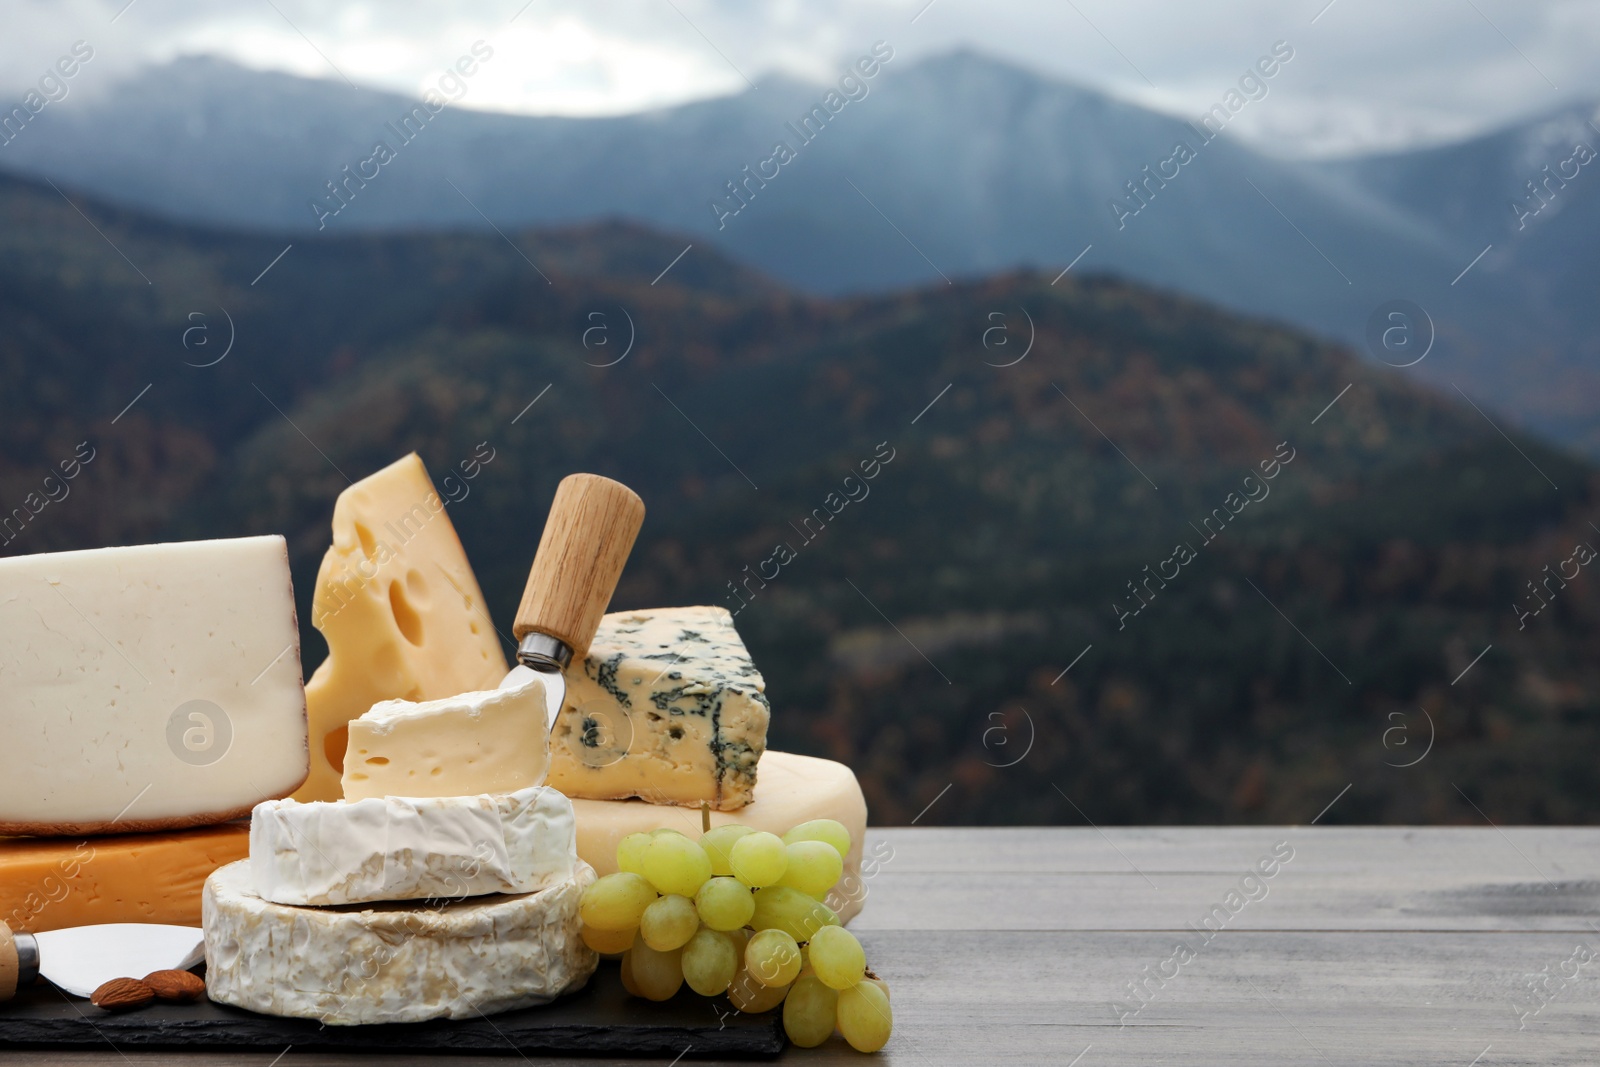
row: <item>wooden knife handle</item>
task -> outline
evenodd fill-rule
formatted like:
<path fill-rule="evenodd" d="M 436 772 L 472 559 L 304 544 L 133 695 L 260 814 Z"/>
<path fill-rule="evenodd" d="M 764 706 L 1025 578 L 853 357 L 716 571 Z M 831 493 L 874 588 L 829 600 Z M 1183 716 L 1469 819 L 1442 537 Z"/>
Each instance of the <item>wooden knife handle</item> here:
<path fill-rule="evenodd" d="M 571 648 L 574 659 L 581 659 L 586 653 L 614 591 L 643 520 L 645 508 L 639 496 L 621 483 L 593 474 L 573 474 L 559 483 L 515 621 L 514 634 L 519 643 L 529 632 L 552 636 Z"/>
<path fill-rule="evenodd" d="M 8 925 L 0 920 L 0 1002 L 8 1001 L 14 997 L 18 989 L 20 972 L 20 958 L 14 935 Z"/>

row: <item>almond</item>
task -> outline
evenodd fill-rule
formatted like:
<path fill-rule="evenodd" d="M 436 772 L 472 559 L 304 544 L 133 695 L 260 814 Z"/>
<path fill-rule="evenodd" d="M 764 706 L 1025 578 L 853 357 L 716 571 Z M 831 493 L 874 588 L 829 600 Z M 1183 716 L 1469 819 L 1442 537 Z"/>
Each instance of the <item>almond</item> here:
<path fill-rule="evenodd" d="M 188 971 L 168 969 L 156 971 L 146 976 L 143 980 L 160 1000 L 182 1003 L 194 1002 L 204 997 L 206 988 L 204 980 L 199 976 Z"/>
<path fill-rule="evenodd" d="M 105 1011 L 126 1011 L 143 1007 L 153 1002 L 156 996 L 155 991 L 146 983 L 137 979 L 123 977 L 111 980 L 103 984 L 93 991 L 90 998 L 91 1003 Z"/>

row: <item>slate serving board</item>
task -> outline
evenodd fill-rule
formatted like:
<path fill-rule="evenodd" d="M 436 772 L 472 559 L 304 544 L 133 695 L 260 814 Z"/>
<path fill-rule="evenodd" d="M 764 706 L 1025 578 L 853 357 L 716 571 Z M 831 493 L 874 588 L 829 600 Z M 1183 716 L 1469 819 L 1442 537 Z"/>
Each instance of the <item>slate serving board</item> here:
<path fill-rule="evenodd" d="M 685 988 L 671 1001 L 656 1003 L 632 997 L 622 987 L 617 963 L 604 961 L 586 989 L 545 1006 L 469 1020 L 358 1026 L 324 1026 L 314 1021 L 267 1016 L 207 1002 L 190 1005 L 157 1004 L 129 1013 L 107 1013 L 42 982 L 0 1006 L 0 1046 L 156 1048 L 285 1048 L 382 1053 L 399 1049 L 415 1052 L 503 1054 L 578 1052 L 658 1056 L 771 1058 L 785 1047 L 780 1011 L 754 1015 L 737 1012 L 724 997 L 706 999 Z"/>

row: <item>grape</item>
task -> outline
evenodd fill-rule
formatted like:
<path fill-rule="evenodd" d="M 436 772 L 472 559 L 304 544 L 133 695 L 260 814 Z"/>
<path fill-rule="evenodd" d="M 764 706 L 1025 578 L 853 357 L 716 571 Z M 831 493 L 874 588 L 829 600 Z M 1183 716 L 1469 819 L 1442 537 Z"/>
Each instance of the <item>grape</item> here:
<path fill-rule="evenodd" d="M 731 877 L 717 876 L 708 880 L 697 892 L 695 901 L 700 919 L 713 930 L 724 931 L 737 929 L 747 924 L 752 918 L 755 907 L 754 899 L 748 887 Z"/>
<path fill-rule="evenodd" d="M 621 931 L 637 926 L 646 907 L 656 899 L 656 892 L 645 878 L 638 874 L 626 872 L 618 872 L 600 877 L 585 889 L 580 900 L 580 912 L 583 922 L 600 930 Z"/>
<path fill-rule="evenodd" d="M 692 897 L 703 883 L 711 877 L 711 865 L 709 857 L 698 843 L 674 832 L 655 835 L 644 853 L 644 875 L 655 888 L 663 893 Z"/>
<path fill-rule="evenodd" d="M 681 960 L 685 980 L 693 990 L 703 996 L 714 996 L 725 992 L 739 970 L 740 951 L 739 940 L 728 934 L 701 928 L 682 949 Z"/>
<path fill-rule="evenodd" d="M 799 942 L 809 941 L 818 930 L 824 927 L 840 925 L 837 915 L 830 907 L 790 887 L 784 886 L 770 886 L 754 893 L 755 910 L 750 924 L 757 930 L 781 929 Z"/>
<path fill-rule="evenodd" d="M 889 986 L 883 979 L 875 976 L 869 970 L 866 977 L 862 980 L 863 984 L 872 984 L 881 990 L 884 994 L 886 999 L 890 996 Z"/>
<path fill-rule="evenodd" d="M 835 910 L 844 910 L 850 903 L 863 901 L 867 894 L 867 887 L 859 874 L 847 871 L 821 899 Z"/>
<path fill-rule="evenodd" d="M 830 819 L 817 819 L 796 825 L 783 835 L 783 840 L 787 845 L 802 841 L 823 841 L 833 846 L 842 859 L 848 855 L 851 847 L 851 839 L 848 829 L 840 822 Z"/>
<path fill-rule="evenodd" d="M 632 951 L 630 950 L 621 957 L 620 964 L 620 974 L 622 982 L 627 992 L 636 997 L 643 997 L 643 993 L 634 981 L 632 971 Z"/>
<path fill-rule="evenodd" d="M 631 966 L 631 976 L 639 996 L 655 1001 L 665 1001 L 674 996 L 682 985 L 684 979 L 681 963 L 681 950 L 658 952 L 641 941 L 635 943 L 626 958 Z"/>
<path fill-rule="evenodd" d="M 816 931 L 809 944 L 809 960 L 819 980 L 836 991 L 850 988 L 862 980 L 865 970 L 865 953 L 857 938 L 842 927 L 827 926 Z"/>
<path fill-rule="evenodd" d="M 751 937 L 745 950 L 744 959 L 745 970 L 761 983 L 770 986 L 786 986 L 794 981 L 800 970 L 801 960 L 798 945 L 790 935 L 778 929 L 769 929 L 757 933 Z"/>
<path fill-rule="evenodd" d="M 784 874 L 777 884 L 794 888 L 814 898 L 822 899 L 841 877 L 843 870 L 843 859 L 828 842 L 805 840 L 785 845 L 787 864 Z"/>
<path fill-rule="evenodd" d="M 603 954 L 619 954 L 627 951 L 633 945 L 638 931 L 635 926 L 621 931 L 612 931 L 602 930 L 585 924 L 581 930 L 581 936 L 586 945 L 596 952 Z"/>
<path fill-rule="evenodd" d="M 700 838 L 700 844 L 704 847 L 712 861 L 714 876 L 728 876 L 733 873 L 730 864 L 730 853 L 735 843 L 744 836 L 754 832 L 751 827 L 735 824 L 726 824 L 712 829 Z"/>
<path fill-rule="evenodd" d="M 783 875 L 788 862 L 784 842 L 774 834 L 757 831 L 741 837 L 735 842 L 729 853 L 732 872 L 738 880 L 751 887 L 756 888 L 774 885 Z"/>
<path fill-rule="evenodd" d="M 822 1044 L 835 1031 L 838 992 L 823 984 L 814 976 L 801 976 L 793 985 L 785 998 L 783 1010 L 784 1028 L 790 1040 L 798 1047 L 809 1048 Z"/>
<path fill-rule="evenodd" d="M 837 1016 L 838 1028 L 850 1045 L 859 1052 L 875 1052 L 884 1047 L 890 1036 L 892 1028 L 892 1013 L 887 995 L 874 984 L 863 982 L 838 993 Z"/>
<path fill-rule="evenodd" d="M 646 908 L 641 919 L 640 933 L 645 943 L 656 952 L 666 952 L 680 948 L 692 938 L 700 925 L 695 903 L 688 897 L 677 895 L 661 896 Z"/>
<path fill-rule="evenodd" d="M 634 833 L 626 836 L 619 842 L 616 853 L 619 870 L 632 873 L 643 875 L 643 854 L 653 838 L 647 833 Z"/>
<path fill-rule="evenodd" d="M 652 837 L 664 835 L 686 836 L 681 831 L 670 827 L 657 827 L 647 833 Z"/>
<path fill-rule="evenodd" d="M 787 994 L 789 986 L 765 986 L 746 970 L 741 968 L 726 993 L 736 1009 L 748 1013 L 758 1013 L 768 1011 L 780 1004 Z"/>

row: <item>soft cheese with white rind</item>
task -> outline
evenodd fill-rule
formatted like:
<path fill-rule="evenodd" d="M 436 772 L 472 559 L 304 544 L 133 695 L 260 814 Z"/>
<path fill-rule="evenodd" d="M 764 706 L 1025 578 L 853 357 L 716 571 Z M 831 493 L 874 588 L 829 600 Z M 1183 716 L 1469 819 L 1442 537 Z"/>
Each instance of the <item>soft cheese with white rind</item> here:
<path fill-rule="evenodd" d="M 778 751 L 767 751 L 761 761 L 762 785 L 759 798 L 736 812 L 711 811 L 711 825 L 739 824 L 781 835 L 800 823 L 825 818 L 841 822 L 851 835 L 852 844 L 839 885 L 830 902 L 846 922 L 861 910 L 873 875 L 886 856 L 865 848 L 867 805 L 855 775 L 846 765 L 832 761 Z M 698 839 L 702 814 L 684 808 L 651 804 L 636 800 L 612 801 L 573 799 L 579 856 L 603 875 L 617 871 L 617 843 L 630 834 L 668 827 Z"/>
<path fill-rule="evenodd" d="M 544 783 L 550 765 L 544 681 L 535 673 L 515 688 L 477 691 L 420 703 L 403 700 L 382 701 L 350 724 L 342 782 L 344 798 L 349 801 L 388 796 L 443 797 L 509 792 Z"/>
<path fill-rule="evenodd" d="M 435 907 L 378 903 L 360 909 L 299 907 L 266 902 L 254 891 L 247 861 L 219 869 L 206 882 L 202 904 L 208 996 L 212 1001 L 268 1015 L 315 1019 L 327 1025 L 417 1022 L 438 1018 L 467 1019 L 540 1005 L 584 986 L 599 959 L 581 940 L 578 900 L 596 875 L 580 862 L 573 879 L 529 895 L 481 897 Z"/>
<path fill-rule="evenodd" d="M 551 736 L 551 783 L 573 798 L 612 799 L 639 797 L 652 803 L 698 807 L 704 802 L 722 812 L 741 808 L 753 798 L 758 763 L 764 751 L 770 711 L 763 680 L 734 627 L 731 615 L 724 608 L 699 606 L 614 613 L 604 616 L 585 660 L 568 668 L 567 698 Z"/>
<path fill-rule="evenodd" d="M 278 535 L 20 556 L 0 560 L 0 743 L 4 750 L 4 773 L 0 775 L 0 834 L 71 834 L 169 829 L 219 822 L 244 815 L 259 801 L 292 793 L 308 775 L 307 718 L 299 655 L 299 638 L 285 540 Z"/>
<path fill-rule="evenodd" d="M 332 514 L 332 542 L 318 570 L 310 620 L 328 641 L 329 655 L 306 684 L 311 740 L 311 774 L 295 796 L 299 800 L 338 800 L 348 724 L 380 701 L 399 698 L 422 702 L 497 685 L 507 669 L 500 642 L 485 607 L 483 596 L 446 509 L 420 458 L 414 452 L 349 486 L 339 494 Z"/>
<path fill-rule="evenodd" d="M 384 797 L 348 802 L 269 801 L 254 810 L 250 830 L 250 859 L 254 888 L 263 899 L 280 904 L 323 906 L 412 899 L 451 900 L 494 893 L 526 894 L 572 879 L 576 860 L 574 819 L 570 800 L 550 787 L 534 787 L 506 794 L 425 798 Z"/>

